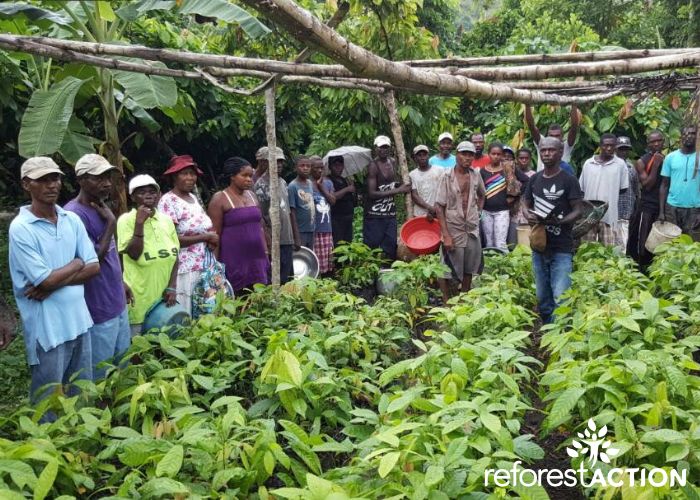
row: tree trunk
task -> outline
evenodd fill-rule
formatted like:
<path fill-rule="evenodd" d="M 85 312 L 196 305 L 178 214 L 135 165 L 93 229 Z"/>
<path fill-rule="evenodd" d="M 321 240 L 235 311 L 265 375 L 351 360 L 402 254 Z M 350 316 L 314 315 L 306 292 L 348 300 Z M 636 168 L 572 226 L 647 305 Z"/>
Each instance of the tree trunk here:
<path fill-rule="evenodd" d="M 401 175 L 403 183 L 406 184 L 410 183 L 406 152 L 405 146 L 403 141 L 402 132 L 397 110 L 395 97 L 393 91 L 389 91 L 382 95 L 382 101 L 387 110 L 389 118 Z M 407 218 L 413 217 L 413 206 L 411 194 L 409 193 L 405 195 L 405 203 Z"/>
<path fill-rule="evenodd" d="M 127 211 L 127 206 L 126 185 L 122 157 L 120 150 L 121 143 L 120 143 L 118 127 L 118 120 L 111 76 L 107 71 L 100 70 L 101 88 L 99 93 L 103 111 L 105 136 L 105 141 L 101 146 L 101 153 L 112 165 L 116 166 L 119 174 L 114 176 L 111 196 L 113 212 L 117 217 Z"/>
<path fill-rule="evenodd" d="M 279 288 L 280 282 L 280 201 L 279 180 L 277 167 L 276 144 L 275 103 L 275 99 L 276 89 L 273 81 L 265 91 L 266 115 L 266 124 L 267 144 L 269 152 L 268 157 L 268 166 L 270 193 L 270 205 L 269 214 L 271 222 L 271 253 L 272 285 Z"/>

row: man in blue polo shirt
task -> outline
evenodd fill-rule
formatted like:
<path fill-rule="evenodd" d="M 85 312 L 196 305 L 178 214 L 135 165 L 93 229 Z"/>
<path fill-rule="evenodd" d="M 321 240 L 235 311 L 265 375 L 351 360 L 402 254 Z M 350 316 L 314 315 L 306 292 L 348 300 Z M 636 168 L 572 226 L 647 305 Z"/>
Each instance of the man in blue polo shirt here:
<path fill-rule="evenodd" d="M 696 148 L 697 126 L 693 125 L 688 125 L 682 128 L 681 141 L 681 148 L 669 154 L 664 160 L 661 172 L 661 184 L 659 196 L 660 207 L 659 220 L 672 222 L 681 228 L 683 232 L 691 236 L 694 241 L 700 241 L 700 173 L 696 167 Z"/>
<path fill-rule="evenodd" d="M 23 324 L 27 356 L 31 371 L 31 397 L 34 404 L 51 394 L 55 387 L 38 390 L 49 384 L 67 384 L 74 374 L 86 379 L 92 379 L 92 358 L 90 338 L 86 333 L 93 324 L 84 296 L 83 283 L 100 273 L 97 256 L 83 224 L 78 216 L 56 205 L 62 183 L 62 171 L 49 157 L 34 157 L 25 161 L 21 168 L 22 187 L 31 197 L 31 204 L 22 207 L 9 227 L 9 264 L 14 294 Z"/>

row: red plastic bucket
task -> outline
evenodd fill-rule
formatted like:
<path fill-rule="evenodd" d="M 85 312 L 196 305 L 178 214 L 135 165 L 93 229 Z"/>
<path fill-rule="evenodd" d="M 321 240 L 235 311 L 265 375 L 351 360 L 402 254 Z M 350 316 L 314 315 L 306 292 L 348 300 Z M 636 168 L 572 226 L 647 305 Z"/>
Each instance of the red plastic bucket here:
<path fill-rule="evenodd" d="M 401 239 L 409 250 L 416 254 L 421 255 L 433 253 L 438 250 L 441 242 L 441 232 L 439 223 L 436 218 L 430 223 L 426 216 L 420 216 L 407 220 L 401 228 L 400 233 Z"/>

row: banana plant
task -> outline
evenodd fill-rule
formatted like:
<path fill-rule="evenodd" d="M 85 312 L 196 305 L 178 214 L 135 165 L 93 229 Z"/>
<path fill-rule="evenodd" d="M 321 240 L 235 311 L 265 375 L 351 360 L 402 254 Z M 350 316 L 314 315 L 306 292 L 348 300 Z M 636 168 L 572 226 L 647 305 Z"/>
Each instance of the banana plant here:
<path fill-rule="evenodd" d="M 29 157 L 59 153 L 68 163 L 74 163 L 83 154 L 95 151 L 95 145 L 100 143 L 100 152 L 123 174 L 126 162 L 121 153 L 121 143 L 118 126 L 121 115 L 127 110 L 150 127 L 157 123 L 146 110 L 155 108 L 168 109 L 176 105 L 179 96 L 174 78 L 89 67 L 85 64 L 70 64 L 58 72 L 50 59 L 30 56 L 28 62 L 37 83 L 22 121 L 18 142 L 20 156 Z M 55 37 L 100 43 L 128 43 L 127 33 L 130 24 L 149 12 L 174 10 L 183 15 L 199 15 L 239 25 L 248 36 L 259 37 L 268 33 L 269 29 L 241 8 L 224 0 L 140 0 L 132 3 L 126 2 L 114 11 L 112 3 L 104 0 L 75 0 L 66 2 L 46 2 L 46 6 L 54 6 L 57 10 L 17 3 L 0 4 L 0 19 L 26 18 L 31 24 L 27 26 L 14 23 L 16 32 L 23 34 L 48 34 Z M 102 111 L 104 137 L 102 142 L 88 136 L 85 125 L 74 114 L 75 100 L 80 93 L 84 100 L 96 96 Z M 125 211 L 126 203 L 123 175 L 114 183 L 113 199 L 117 213 Z M 147 63 L 162 67 L 162 63 Z"/>

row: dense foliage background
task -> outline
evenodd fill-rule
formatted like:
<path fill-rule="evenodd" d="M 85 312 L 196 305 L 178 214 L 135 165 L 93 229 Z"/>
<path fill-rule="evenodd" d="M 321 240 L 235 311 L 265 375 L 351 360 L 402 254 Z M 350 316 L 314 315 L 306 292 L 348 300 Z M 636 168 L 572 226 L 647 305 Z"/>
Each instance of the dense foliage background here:
<path fill-rule="evenodd" d="M 469 0 L 351 0 L 351 11 L 339 29 L 351 40 L 390 59 L 434 58 L 452 55 L 491 55 L 603 49 L 610 47 L 647 48 L 700 45 L 700 3 L 677 0 L 578 1 L 512 0 L 477 2 Z M 248 98 L 226 94 L 204 82 L 177 80 L 177 96 L 170 103 L 157 102 L 155 106 L 125 106 L 118 117 L 118 135 L 127 169 L 159 173 L 172 153 L 190 153 L 206 168 L 206 184 L 213 186 L 219 164 L 233 153 L 252 159 L 254 151 L 264 142 L 264 106 L 262 96 Z M 32 92 L 48 89 L 69 77 L 92 78 L 76 95 L 70 130 L 87 147 L 103 148 L 106 133 L 99 95 L 100 76 L 95 70 L 73 64 L 54 63 L 30 56 L 0 51 L 0 66 L 5 82 L 0 92 L 0 206 L 14 207 L 22 197 L 16 177 L 23 158 L 18 154 L 18 132 Z M 369 144 L 376 134 L 389 132 L 387 116 L 377 98 L 360 92 L 292 86 L 281 86 L 277 102 L 279 142 L 288 154 L 321 153 L 344 144 Z M 113 39 L 156 47 L 291 60 L 302 48 L 300 44 L 261 19 L 272 31 L 265 36 L 253 38 L 235 23 L 169 10 L 152 10 L 126 24 Z M 419 143 L 434 144 L 436 136 L 445 129 L 460 137 L 477 130 L 488 133 L 488 139 L 506 141 L 516 147 L 529 144 L 529 135 L 524 128 L 521 105 L 401 94 L 398 98 L 407 147 Z M 638 100 L 619 97 L 583 108 L 584 121 L 573 163 L 578 164 L 593 151 L 600 133 L 610 131 L 630 135 L 641 154 L 644 133 L 653 128 L 664 129 L 675 142 L 688 97 L 667 95 Z M 21 12 L 10 15 L 0 13 L 0 32 L 74 37 L 63 27 L 46 19 L 36 20 Z M 566 123 L 568 110 L 542 105 L 536 112 L 542 127 L 553 121 Z M 325 20 L 334 13 L 338 1 L 303 0 L 299 2 Z M 35 0 L 30 4 L 59 14 L 68 5 L 78 12 L 80 3 Z M 75 159 L 63 152 L 54 156 L 65 165 Z M 97 11 L 109 21 L 111 14 L 97 1 Z M 128 2 L 108 2 L 115 13 Z M 243 87 L 256 85 L 256 81 L 241 79 L 236 84 Z M 316 54 L 313 60 L 321 63 L 326 58 Z M 69 179 L 66 194 L 73 190 Z"/>

